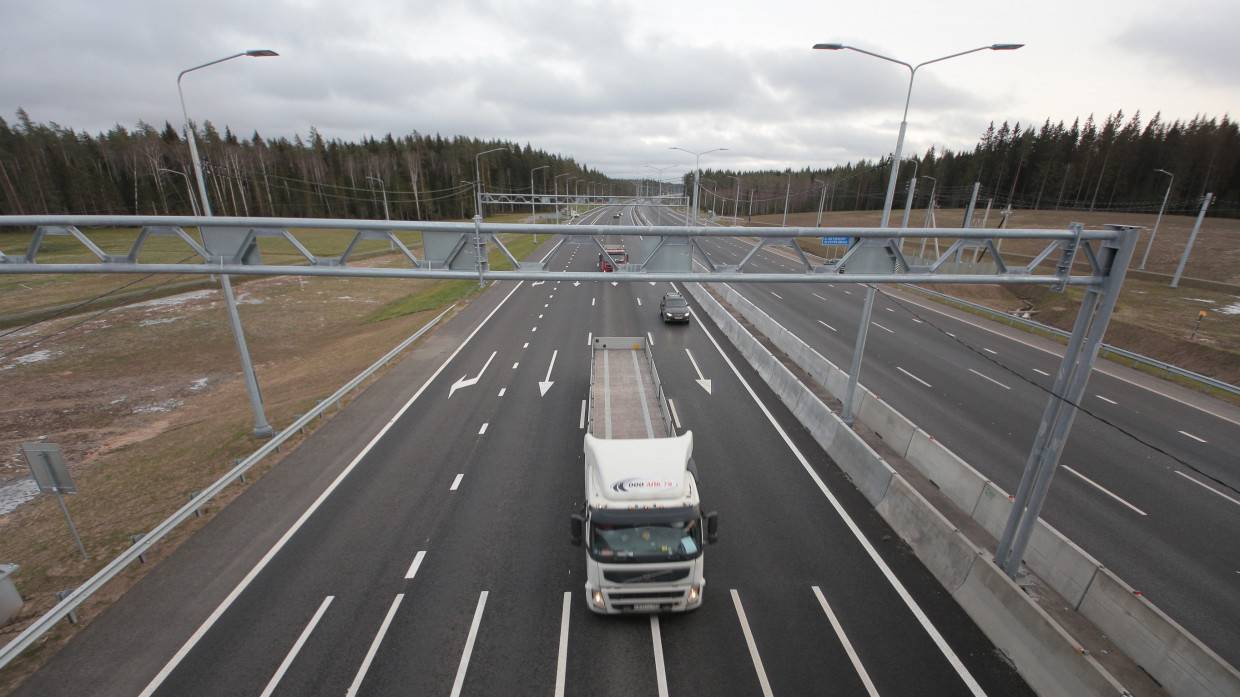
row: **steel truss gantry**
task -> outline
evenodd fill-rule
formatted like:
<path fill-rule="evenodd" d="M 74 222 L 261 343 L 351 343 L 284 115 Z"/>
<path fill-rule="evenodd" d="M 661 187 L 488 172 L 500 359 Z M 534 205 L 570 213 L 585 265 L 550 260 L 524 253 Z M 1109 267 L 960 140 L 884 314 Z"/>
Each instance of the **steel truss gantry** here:
<path fill-rule="evenodd" d="M 670 195 L 652 196 L 588 195 L 531 193 L 509 192 L 481 192 L 480 199 L 483 204 L 542 205 L 618 205 L 622 206 L 639 205 L 646 207 L 677 207 L 684 208 L 689 206 L 688 197 Z"/>
<path fill-rule="evenodd" d="M 495 280 L 529 280 L 733 282 L 1037 284 L 1061 291 L 1068 286 L 1084 287 L 1085 295 L 1058 371 L 996 554 L 997 563 L 1015 578 L 1055 472 L 1134 251 L 1139 228 L 1119 225 L 1089 231 L 1077 222 L 1064 229 L 868 228 L 570 225 L 488 223 L 477 217 L 471 222 L 164 216 L 0 216 L 0 235 L 32 231 L 24 255 L 0 253 L 0 274 L 99 273 L 277 275 L 388 278 L 421 278 Z M 499 236 L 515 234 L 562 235 L 560 243 L 592 244 L 604 255 L 603 235 L 639 236 L 636 252 L 614 272 L 549 271 L 545 262 L 516 260 Z M 400 269 L 350 265 L 359 242 L 368 240 L 387 240 L 409 263 Z M 858 240 L 840 260 L 814 264 L 796 242 L 797 237 L 848 236 Z M 746 269 L 760 248 L 774 245 L 789 246 L 802 266 L 788 273 L 751 272 Z M 704 238 L 753 239 L 753 247 L 737 265 L 714 264 L 697 243 Z M 950 274 L 939 271 L 961 248 L 980 246 L 990 252 L 994 273 Z M 911 264 L 899 249 L 903 238 L 947 238 L 955 241 L 929 264 Z M 312 253 L 291 231 L 296 230 L 333 230 L 349 240 L 343 253 L 328 256 Z M 188 252 L 184 263 L 145 261 L 144 246 L 154 237 L 176 238 Z M 47 239 L 55 236 L 70 237 L 81 246 L 83 260 L 46 263 L 39 260 Z M 128 229 L 134 234 L 124 254 L 106 253 L 86 231 L 93 228 Z M 1039 240 L 1045 245 L 1028 264 L 1009 264 L 1000 251 L 1001 240 Z M 259 241 L 283 240 L 305 260 L 298 264 L 263 264 Z M 510 262 L 513 270 L 491 270 L 488 258 L 492 243 Z M 421 258 L 407 242 L 410 234 L 421 236 Z M 1040 265 L 1053 258 L 1055 271 L 1039 273 Z M 622 197 L 593 197 L 603 204 Z M 1087 273 L 1074 275 L 1082 260 Z"/>

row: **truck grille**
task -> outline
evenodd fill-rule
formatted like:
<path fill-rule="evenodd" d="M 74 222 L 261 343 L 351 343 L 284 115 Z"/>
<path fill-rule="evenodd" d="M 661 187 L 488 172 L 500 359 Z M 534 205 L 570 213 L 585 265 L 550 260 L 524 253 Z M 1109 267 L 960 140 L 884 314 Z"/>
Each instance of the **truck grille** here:
<path fill-rule="evenodd" d="M 620 591 L 609 589 L 607 595 L 612 607 L 620 611 L 644 611 L 673 609 L 684 600 L 686 590 L 650 591 Z"/>
<path fill-rule="evenodd" d="M 689 568 L 681 568 L 677 569 L 670 569 L 656 575 L 649 571 L 606 570 L 603 575 L 607 581 L 619 583 L 632 582 L 639 578 L 639 583 L 668 583 L 678 581 L 688 577 L 689 573 Z"/>

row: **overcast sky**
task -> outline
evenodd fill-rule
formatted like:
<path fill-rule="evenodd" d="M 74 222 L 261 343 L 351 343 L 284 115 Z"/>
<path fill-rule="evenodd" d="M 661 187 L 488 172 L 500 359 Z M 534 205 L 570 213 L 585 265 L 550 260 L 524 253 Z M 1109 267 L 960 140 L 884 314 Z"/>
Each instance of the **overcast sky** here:
<path fill-rule="evenodd" d="M 1016 52 L 983 51 L 920 70 L 913 93 L 906 149 L 971 147 L 989 121 L 1036 122 L 1120 110 L 1170 118 L 1240 113 L 1240 58 L 1233 48 L 1240 17 L 1238 0 L 1046 0 L 1040 3 L 955 2 L 714 1 L 710 2 L 440 1 L 215 0 L 208 3 L 131 0 L 9 0 L 0 11 L 0 113 L 9 121 L 20 106 L 34 119 L 96 132 L 116 124 L 180 122 L 175 81 L 178 71 L 247 48 L 272 48 L 281 57 L 237 60 L 188 75 L 184 83 L 190 115 L 247 135 L 256 129 L 265 136 L 306 134 L 313 125 L 329 137 L 435 132 L 508 139 L 559 152 L 616 176 L 640 175 L 643 164 L 673 165 L 664 176 L 692 167 L 692 158 L 667 148 L 729 148 L 706 157 L 702 165 L 743 168 L 824 166 L 883 155 L 893 148 L 908 78 L 906 69 L 853 52 L 812 51 L 815 42 L 843 42 L 914 63 L 994 42 L 1024 42 Z"/>

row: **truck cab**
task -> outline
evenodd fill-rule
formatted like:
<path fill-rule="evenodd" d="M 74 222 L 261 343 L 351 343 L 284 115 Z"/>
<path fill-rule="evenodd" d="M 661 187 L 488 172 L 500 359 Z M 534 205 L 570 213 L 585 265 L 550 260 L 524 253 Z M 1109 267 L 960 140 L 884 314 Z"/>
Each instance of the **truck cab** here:
<path fill-rule="evenodd" d="M 616 265 L 622 265 L 627 264 L 628 260 L 627 252 L 624 247 L 606 247 L 605 252 L 601 252 L 598 256 L 598 268 L 600 272 L 612 272 L 617 270 L 611 262 L 613 259 Z"/>

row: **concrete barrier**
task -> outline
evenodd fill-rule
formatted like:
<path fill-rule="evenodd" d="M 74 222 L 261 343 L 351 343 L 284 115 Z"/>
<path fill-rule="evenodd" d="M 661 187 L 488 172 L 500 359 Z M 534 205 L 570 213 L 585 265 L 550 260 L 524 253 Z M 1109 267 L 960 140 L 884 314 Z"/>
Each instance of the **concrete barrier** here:
<path fill-rule="evenodd" d="M 1021 675 L 1040 696 L 1074 697 L 1089 695 L 1126 696 L 1130 693 L 1051 617 L 1035 603 L 985 555 L 981 555 L 973 563 L 964 582 L 952 595 L 990 640 L 1009 657 Z"/>
<path fill-rule="evenodd" d="M 876 506 L 876 510 L 900 537 L 906 541 L 931 572 L 948 591 L 954 593 L 965 581 L 974 562 L 983 552 L 962 535 L 954 525 L 935 508 L 901 476 L 897 475 L 891 480 L 884 497 Z"/>
<path fill-rule="evenodd" d="M 871 392 L 867 390 L 860 396 L 855 414 L 857 419 L 875 432 L 890 447 L 902 457 L 906 456 L 913 436 L 919 429 L 907 418 Z"/>
<path fill-rule="evenodd" d="M 0 627 L 6 625 L 18 612 L 23 604 L 23 600 L 16 588 L 11 577 L 19 568 L 16 564 L 0 564 Z"/>
<path fill-rule="evenodd" d="M 1207 697 L 1235 697 L 1240 694 L 1240 673 L 1210 649 L 1107 569 L 1101 569 L 1095 577 L 1078 610 L 1109 636 L 1130 657 L 1162 684 L 1171 694 Z"/>
<path fill-rule="evenodd" d="M 966 513 L 973 514 L 984 489 L 989 482 L 986 478 L 923 430 L 917 428 L 911 439 L 904 456 L 918 471 L 930 480 L 959 508 Z"/>

